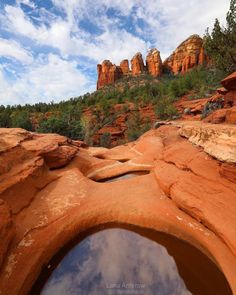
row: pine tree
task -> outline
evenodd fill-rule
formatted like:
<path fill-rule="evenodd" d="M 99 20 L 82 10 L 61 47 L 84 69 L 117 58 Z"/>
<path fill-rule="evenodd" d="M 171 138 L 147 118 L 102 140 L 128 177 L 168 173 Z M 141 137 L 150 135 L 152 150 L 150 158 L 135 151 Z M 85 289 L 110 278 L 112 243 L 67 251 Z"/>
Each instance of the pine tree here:
<path fill-rule="evenodd" d="M 216 67 L 227 72 L 232 72 L 236 70 L 236 0 L 231 0 L 230 4 L 230 8 L 226 18 L 226 27 L 221 26 L 218 19 L 215 20 L 214 26 L 210 35 L 208 27 L 206 33 L 204 37 L 204 47 L 208 55 L 214 63 Z"/>

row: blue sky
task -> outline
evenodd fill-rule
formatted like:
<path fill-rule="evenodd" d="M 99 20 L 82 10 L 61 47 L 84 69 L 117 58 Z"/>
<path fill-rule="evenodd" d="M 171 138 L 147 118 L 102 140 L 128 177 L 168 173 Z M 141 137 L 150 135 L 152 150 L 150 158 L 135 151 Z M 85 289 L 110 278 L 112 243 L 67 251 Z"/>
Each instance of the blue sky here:
<path fill-rule="evenodd" d="M 95 90 L 96 84 L 96 65 L 106 59 L 110 59 L 113 63 L 117 63 L 126 58 L 131 59 L 134 54 L 139 51 L 145 56 L 147 51 L 151 46 L 160 49 L 163 60 L 177 47 L 177 45 L 190 35 L 195 33 L 203 35 L 206 28 L 214 23 L 214 19 L 218 18 L 223 21 L 228 10 L 230 1 L 226 0 L 78 0 L 0 0 L 0 104 L 22 104 L 40 102 L 59 101 Z"/>

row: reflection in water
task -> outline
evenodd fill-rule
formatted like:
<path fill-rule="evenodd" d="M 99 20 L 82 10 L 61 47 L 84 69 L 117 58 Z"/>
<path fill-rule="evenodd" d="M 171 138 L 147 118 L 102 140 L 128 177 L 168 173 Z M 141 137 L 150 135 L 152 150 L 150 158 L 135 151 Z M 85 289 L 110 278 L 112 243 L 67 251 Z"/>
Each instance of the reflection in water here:
<path fill-rule="evenodd" d="M 140 294 L 147 295 L 151 294 L 166 295 L 186 295 L 192 294 L 187 289 L 184 282 L 180 276 L 174 260 L 168 253 L 166 248 L 155 242 L 130 231 L 122 229 L 108 229 L 99 232 L 88 237 L 71 250 L 64 258 L 54 271 L 45 286 L 41 294 L 46 295 L 71 295 L 120 294 Z"/>
<path fill-rule="evenodd" d="M 119 181 L 125 179 L 133 178 L 139 176 L 145 175 L 150 173 L 150 171 L 135 171 L 137 172 L 122 174 L 122 175 L 109 178 L 110 179 L 101 180 L 98 182 L 112 182 Z"/>

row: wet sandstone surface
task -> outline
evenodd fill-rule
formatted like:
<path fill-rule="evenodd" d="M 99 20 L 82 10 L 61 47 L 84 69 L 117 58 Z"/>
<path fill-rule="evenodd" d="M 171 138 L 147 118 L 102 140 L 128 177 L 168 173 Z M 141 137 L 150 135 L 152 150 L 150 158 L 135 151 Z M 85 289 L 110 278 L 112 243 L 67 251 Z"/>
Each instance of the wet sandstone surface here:
<path fill-rule="evenodd" d="M 236 186 L 235 177 L 236 171 L 235 126 L 224 124 L 216 125 L 190 121 L 175 123 L 147 132 L 135 142 L 111 149 L 97 148 L 85 148 L 82 143 L 69 140 L 65 137 L 51 134 L 39 135 L 20 129 L 1 129 L 0 196 L 0 235 L 2 242 L 0 248 L 0 294 L 28 294 L 40 275 L 42 270 L 56 254 L 76 237 L 92 228 L 112 223 L 136 226 L 170 235 L 195 247 L 210 259 L 225 276 L 233 293 L 236 294 Z M 130 178 L 125 178 L 110 182 L 101 182 L 108 179 L 137 172 L 143 172 L 143 174 Z M 188 251 L 184 251 L 182 261 L 188 256 Z"/>

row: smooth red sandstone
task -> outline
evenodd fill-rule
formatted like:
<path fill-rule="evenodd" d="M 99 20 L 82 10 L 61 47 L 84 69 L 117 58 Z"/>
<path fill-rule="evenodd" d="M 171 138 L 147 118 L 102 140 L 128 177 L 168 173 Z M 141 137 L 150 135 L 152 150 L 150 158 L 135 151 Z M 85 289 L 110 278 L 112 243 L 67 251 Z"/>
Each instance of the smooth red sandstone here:
<path fill-rule="evenodd" d="M 227 110 L 226 111 L 226 117 L 225 121 L 230 124 L 236 124 L 236 106 L 235 106 Z"/>
<path fill-rule="evenodd" d="M 8 206 L 4 201 L 0 199 L 0 242 L 1 240 L 0 247 L 0 269 L 1 271 L 1 267 L 4 260 L 10 244 L 13 238 L 15 233 L 15 229 L 14 227 L 12 218 L 11 213 Z"/>
<path fill-rule="evenodd" d="M 146 58 L 146 67 L 149 74 L 154 77 L 160 77 L 162 74 L 162 61 L 160 56 L 160 52 L 156 49 L 151 49 L 148 53 L 148 54 Z"/>
<path fill-rule="evenodd" d="M 218 110 L 217 110 L 212 113 L 207 117 L 204 120 L 204 122 L 208 122 L 212 123 L 217 124 L 225 122 L 226 115 L 227 111 L 227 109 L 220 109 Z"/>
<path fill-rule="evenodd" d="M 221 163 L 223 164 L 220 166 L 220 170 L 219 171 L 220 175 L 235 183 L 236 183 L 236 165 L 234 164 Z"/>
<path fill-rule="evenodd" d="M 209 152 L 216 150 L 219 158 L 236 159 L 235 149 L 232 148 L 236 136 L 232 125 L 216 125 L 199 122 L 170 122 L 175 126 L 163 126 L 156 130 L 150 130 L 136 141 L 112 149 L 96 148 L 80 148 L 80 152 L 63 168 L 50 171 L 40 154 L 45 155 L 47 149 L 54 151 L 52 142 L 70 146 L 66 138 L 49 135 L 36 136 L 20 142 L 18 148 L 26 147 L 25 155 L 38 155 L 40 162 L 38 180 L 44 179 L 48 180 L 40 184 L 32 199 L 28 194 L 29 178 L 35 179 L 34 170 L 28 170 L 29 176 L 25 179 L 18 179 L 18 184 L 21 183 L 21 190 L 25 189 L 28 202 L 24 207 L 14 213 L 14 220 L 16 231 L 12 241 L 12 247 L 8 248 L 0 273 L 0 285 L 1 295 L 27 295 L 44 265 L 65 245 L 83 231 L 90 230 L 93 226 L 115 223 L 129 224 L 151 229 L 175 236 L 195 246 L 212 259 L 225 275 L 234 293 L 236 292 L 236 201 L 235 197 L 236 185 L 234 181 L 234 165 L 223 166 L 221 161 L 214 159 L 190 141 L 203 146 L 211 145 Z M 93 180 L 101 180 L 138 170 L 142 170 L 150 173 L 145 175 L 109 183 L 99 183 Z M 5 196 L 5 201 L 11 209 L 15 206 L 21 207 L 23 195 L 19 194 L 13 202 Z M 9 153 L 14 157 L 12 149 L 0 153 L 0 159 Z M 13 129 L 11 131 L 11 142 L 15 142 Z M 181 137 L 179 133 L 183 133 L 191 140 Z M 19 166 L 24 164 L 22 157 L 19 161 Z M 219 149 L 225 153 L 218 155 Z"/>
<path fill-rule="evenodd" d="M 47 170 L 50 168 L 57 168 L 68 164 L 78 151 L 79 148 L 69 143 L 66 137 L 55 134 L 36 134 L 17 128 L 15 129 L 0 129 L 1 139 L 1 147 L 2 151 L 0 165 L 0 190 L 1 198 L 9 203 L 13 212 L 14 213 L 18 212 L 28 205 L 40 189 L 58 177 Z"/>

